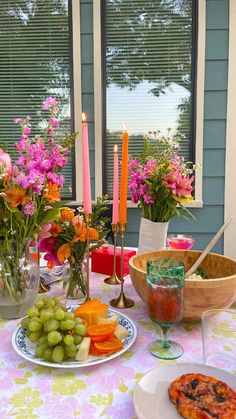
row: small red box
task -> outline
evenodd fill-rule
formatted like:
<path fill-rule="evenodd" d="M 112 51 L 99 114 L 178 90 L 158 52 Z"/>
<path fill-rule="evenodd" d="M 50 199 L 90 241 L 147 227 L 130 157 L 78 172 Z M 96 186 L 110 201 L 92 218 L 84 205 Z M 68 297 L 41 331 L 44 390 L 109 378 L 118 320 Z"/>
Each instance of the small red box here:
<path fill-rule="evenodd" d="M 106 247 L 102 247 L 91 252 L 91 268 L 92 272 L 100 273 L 106 275 L 111 276 L 113 272 L 114 260 L 114 245 L 109 245 Z M 135 250 L 124 249 L 124 270 L 123 274 L 126 275 L 129 273 L 129 260 L 132 256 L 136 254 Z M 120 275 L 121 248 L 117 247 L 116 250 L 116 272 L 119 277 Z"/>

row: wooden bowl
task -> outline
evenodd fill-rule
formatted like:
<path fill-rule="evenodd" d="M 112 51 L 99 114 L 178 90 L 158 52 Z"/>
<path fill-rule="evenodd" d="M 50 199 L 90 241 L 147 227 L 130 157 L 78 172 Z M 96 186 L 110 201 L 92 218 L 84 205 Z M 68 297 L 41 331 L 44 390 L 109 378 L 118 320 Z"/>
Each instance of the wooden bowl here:
<path fill-rule="evenodd" d="M 184 319 L 199 319 L 203 311 L 214 308 L 228 308 L 236 299 L 236 260 L 234 260 L 219 254 L 209 253 L 200 265 L 207 274 L 208 279 L 200 280 L 193 280 L 189 279 L 185 281 L 184 298 Z M 135 290 L 142 300 L 147 301 L 146 265 L 148 260 L 160 258 L 168 258 L 181 260 L 185 265 L 186 273 L 203 252 L 188 250 L 184 251 L 176 250 L 159 250 L 135 255 L 129 261 L 130 277 Z"/>

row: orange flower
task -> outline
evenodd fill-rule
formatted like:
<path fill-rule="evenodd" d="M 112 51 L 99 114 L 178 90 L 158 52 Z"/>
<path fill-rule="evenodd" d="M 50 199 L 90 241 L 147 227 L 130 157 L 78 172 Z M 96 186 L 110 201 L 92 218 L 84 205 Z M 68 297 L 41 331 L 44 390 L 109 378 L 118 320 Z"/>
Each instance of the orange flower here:
<path fill-rule="evenodd" d="M 46 192 L 44 196 L 45 199 L 49 202 L 53 202 L 60 201 L 60 188 L 55 184 L 51 182 L 49 182 L 46 186 Z"/>
<path fill-rule="evenodd" d="M 62 222 L 67 221 L 71 221 L 73 219 L 74 215 L 74 210 L 70 208 L 66 207 L 64 207 L 60 209 L 60 219 Z"/>
<path fill-rule="evenodd" d="M 50 233 L 51 233 L 53 237 L 58 237 L 59 233 L 61 233 L 63 231 L 60 225 L 55 223 L 51 223 Z"/>
<path fill-rule="evenodd" d="M 96 229 L 92 228 L 89 228 L 89 234 L 90 240 L 98 240 L 99 238 L 99 234 Z"/>
<path fill-rule="evenodd" d="M 86 231 L 86 227 L 83 223 L 83 225 L 76 225 L 75 228 L 76 235 L 73 240 L 73 242 L 82 241 L 84 242 L 86 239 L 86 235 L 87 229 Z"/>
<path fill-rule="evenodd" d="M 57 258 L 61 263 L 63 262 L 70 257 L 71 257 L 71 249 L 69 244 L 67 243 L 65 243 L 58 248 L 57 253 Z"/>
<path fill-rule="evenodd" d="M 23 203 L 23 202 L 26 198 L 26 194 L 25 190 L 21 188 L 22 187 L 15 185 L 17 186 L 13 186 L 13 187 L 6 190 L 5 195 L 3 195 L 4 200 L 9 203 L 13 206 L 11 207 L 16 207 L 21 204 Z"/>

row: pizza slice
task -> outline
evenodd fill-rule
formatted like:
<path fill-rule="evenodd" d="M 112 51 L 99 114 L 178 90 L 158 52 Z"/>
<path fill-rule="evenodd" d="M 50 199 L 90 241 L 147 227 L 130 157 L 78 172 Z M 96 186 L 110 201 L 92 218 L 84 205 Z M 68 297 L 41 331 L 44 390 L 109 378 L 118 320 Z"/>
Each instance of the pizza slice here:
<path fill-rule="evenodd" d="M 192 373 L 190 374 L 186 374 L 179 377 L 172 382 L 169 388 L 169 396 L 172 402 L 175 404 L 178 411 L 184 418 L 189 419 L 236 419 L 236 392 L 225 383 L 212 377 L 201 374 Z"/>

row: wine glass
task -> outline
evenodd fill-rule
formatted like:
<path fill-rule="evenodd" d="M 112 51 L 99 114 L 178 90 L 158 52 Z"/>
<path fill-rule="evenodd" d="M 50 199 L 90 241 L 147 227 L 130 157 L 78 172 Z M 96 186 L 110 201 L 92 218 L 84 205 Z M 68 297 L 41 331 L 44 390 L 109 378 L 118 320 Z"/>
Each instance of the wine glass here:
<path fill-rule="evenodd" d="M 173 259 L 162 258 L 148 261 L 147 265 L 148 305 L 150 318 L 160 326 L 162 335 L 161 339 L 155 341 L 149 345 L 149 349 L 150 353 L 159 358 L 164 359 L 174 359 L 180 357 L 183 352 L 182 346 L 175 342 L 168 339 L 168 332 L 170 327 L 182 319 L 183 309 L 183 294 L 185 273 L 184 264 L 180 261 Z"/>
<path fill-rule="evenodd" d="M 184 234 L 172 234 L 167 236 L 167 242 L 168 246 L 175 250 L 189 250 L 193 247 L 195 243 L 195 239 L 190 235 Z"/>

